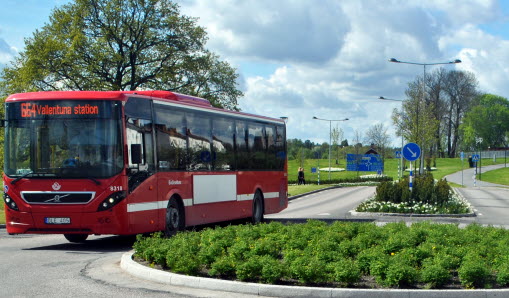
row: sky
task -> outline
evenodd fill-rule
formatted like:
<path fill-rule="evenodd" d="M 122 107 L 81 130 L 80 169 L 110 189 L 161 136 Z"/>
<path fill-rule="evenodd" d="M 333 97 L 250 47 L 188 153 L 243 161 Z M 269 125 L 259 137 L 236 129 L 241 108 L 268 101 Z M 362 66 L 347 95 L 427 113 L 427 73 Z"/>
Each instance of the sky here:
<path fill-rule="evenodd" d="M 391 116 L 393 109 L 401 107 L 401 102 L 378 100 L 380 96 L 403 101 L 408 83 L 423 73 L 423 66 L 388 62 L 389 58 L 418 63 L 440 63 L 460 59 L 462 63 L 441 66 L 446 68 L 472 72 L 477 77 L 479 90 L 509 98 L 509 1 L 498 0 L 292 0 L 175 0 L 180 5 L 182 14 L 197 18 L 197 24 L 205 28 L 208 34 L 207 48 L 235 67 L 239 75 L 238 86 L 245 96 L 238 100 L 241 111 L 272 117 L 288 117 L 287 139 L 310 140 L 317 143 L 329 142 L 329 121 L 313 120 L 313 117 L 331 120 L 350 118 L 346 121 L 332 122 L 332 128 L 339 127 L 344 131 L 344 138 L 352 144 L 357 131 L 364 137 L 371 126 L 382 123 L 386 127 L 394 145 L 401 144 L 396 135 Z M 0 67 L 8 64 L 24 47 L 24 39 L 48 22 L 52 9 L 71 0 L 0 0 Z M 432 71 L 440 66 L 429 66 L 425 71 Z"/>

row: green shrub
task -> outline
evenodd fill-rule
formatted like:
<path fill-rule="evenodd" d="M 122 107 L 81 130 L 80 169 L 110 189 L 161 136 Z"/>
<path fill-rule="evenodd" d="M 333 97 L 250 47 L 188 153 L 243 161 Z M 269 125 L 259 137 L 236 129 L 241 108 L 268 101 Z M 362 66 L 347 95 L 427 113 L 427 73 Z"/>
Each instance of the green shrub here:
<path fill-rule="evenodd" d="M 302 283 L 316 283 L 325 281 L 327 276 L 326 266 L 326 262 L 325 262 L 314 257 L 308 255 L 304 255 L 296 258 L 290 265 L 289 270 L 290 277 L 298 280 Z"/>
<path fill-rule="evenodd" d="M 377 247 L 372 247 L 361 251 L 357 256 L 356 260 L 359 268 L 362 273 L 366 275 L 375 275 L 371 271 L 371 267 L 374 263 L 379 261 L 381 259 L 387 259 L 388 257 L 383 251 L 381 247 L 375 246 Z M 375 266 L 379 266 L 386 262 L 382 262 L 381 264 L 378 264 Z M 374 269 L 377 270 L 378 268 Z"/>
<path fill-rule="evenodd" d="M 428 260 L 430 261 L 425 262 L 421 270 L 421 282 L 428 284 L 428 288 L 436 288 L 440 287 L 445 284 L 451 279 L 451 275 L 448 269 L 443 266 L 440 262 L 433 262 L 433 260 Z"/>
<path fill-rule="evenodd" d="M 263 266 L 261 261 L 262 257 L 258 256 L 253 256 L 246 260 L 245 262 L 241 263 L 236 266 L 236 276 L 239 280 L 244 281 L 253 281 L 258 280 L 261 274 Z"/>
<path fill-rule="evenodd" d="M 192 275 L 203 274 L 224 278 L 269 283 L 297 281 L 306 285 L 334 282 L 348 286 L 357 283 L 362 275 L 374 278 L 378 285 L 386 287 L 420 287 L 419 281 L 431 288 L 440 288 L 457 275 L 464 288 L 472 288 L 509 285 L 509 231 L 501 228 L 485 227 L 475 224 L 460 229 L 458 225 L 423 222 L 407 226 L 404 222 L 387 224 L 381 227 L 371 223 L 335 223 L 330 225 L 314 220 L 304 224 L 288 224 L 274 223 L 258 225 L 230 226 L 224 228 L 206 229 L 200 232 L 181 232 L 170 238 L 164 238 L 160 232 L 148 237 L 138 236 L 134 246 L 136 258 L 142 258 L 151 264 L 158 264 L 174 272 Z"/>
<path fill-rule="evenodd" d="M 268 256 L 265 256 L 260 259 L 262 266 L 261 276 L 260 278 L 262 282 L 271 284 L 281 279 L 285 274 L 285 268 L 283 264 L 279 260 L 272 258 Z"/>
<path fill-rule="evenodd" d="M 133 246 L 135 252 L 135 256 L 143 259 L 150 263 L 158 264 L 164 266 L 165 262 L 166 255 L 170 242 L 166 239 L 162 237 L 162 233 L 155 233 L 150 237 L 145 237 L 141 235 L 137 235 L 137 240 Z"/>
<path fill-rule="evenodd" d="M 167 246 L 165 260 L 166 267 L 175 272 L 190 275 L 196 275 L 202 266 L 200 259 L 198 256 L 200 237 L 200 233 L 186 232 L 178 233 L 169 240 L 170 244 Z"/>
<path fill-rule="evenodd" d="M 486 286 L 490 281 L 492 277 L 491 272 L 487 263 L 483 259 L 470 256 L 466 256 L 458 270 L 458 274 L 461 284 L 466 288 L 481 288 Z"/>
<path fill-rule="evenodd" d="M 497 283 L 501 285 L 501 286 L 505 286 L 509 285 L 509 265 L 508 263 L 500 265 L 497 269 L 497 275 L 496 279 Z"/>
<path fill-rule="evenodd" d="M 435 193 L 436 197 L 435 202 L 438 206 L 444 206 L 450 199 L 451 188 L 445 179 L 441 179 L 436 183 L 435 188 Z"/>
<path fill-rule="evenodd" d="M 360 280 L 361 272 L 357 263 L 350 259 L 342 259 L 330 264 L 329 267 L 330 267 L 329 271 L 332 271 L 332 280 L 336 282 L 348 285 L 351 285 Z"/>
<path fill-rule="evenodd" d="M 370 260 L 369 265 L 369 270 L 370 274 L 374 277 L 377 283 L 383 285 L 385 280 L 389 265 L 389 256 L 384 254 L 380 255 L 377 256 L 377 257 Z"/>
<path fill-rule="evenodd" d="M 412 267 L 409 263 L 402 258 L 393 258 L 389 263 L 387 267 L 386 275 L 382 282 L 385 286 L 398 287 L 405 285 L 412 285 L 417 279 L 418 274 L 416 268 Z"/>
<path fill-rule="evenodd" d="M 211 263 L 210 269 L 208 272 L 209 275 L 214 277 L 231 278 L 235 277 L 236 268 L 236 264 L 237 260 L 231 256 L 223 256 Z"/>

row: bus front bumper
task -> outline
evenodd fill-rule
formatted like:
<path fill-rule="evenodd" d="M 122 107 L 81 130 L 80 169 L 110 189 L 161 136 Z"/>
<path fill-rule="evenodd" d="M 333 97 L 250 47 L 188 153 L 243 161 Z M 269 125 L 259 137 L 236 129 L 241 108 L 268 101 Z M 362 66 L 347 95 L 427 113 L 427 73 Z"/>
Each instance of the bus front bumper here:
<path fill-rule="evenodd" d="M 74 233 L 79 234 L 127 234 L 126 224 L 121 225 L 122 219 L 114 212 L 108 211 L 88 213 L 55 212 L 42 214 L 36 213 L 14 211 L 7 208 L 5 213 L 6 215 L 6 229 L 9 234 L 70 234 Z"/>

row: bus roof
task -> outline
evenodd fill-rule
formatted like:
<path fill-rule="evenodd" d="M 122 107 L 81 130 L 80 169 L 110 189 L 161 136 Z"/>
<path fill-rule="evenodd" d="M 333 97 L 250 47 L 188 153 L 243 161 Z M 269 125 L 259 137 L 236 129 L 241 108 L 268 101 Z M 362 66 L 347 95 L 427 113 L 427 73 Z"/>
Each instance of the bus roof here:
<path fill-rule="evenodd" d="M 241 116 L 253 117 L 263 119 L 268 119 L 279 122 L 284 123 L 282 119 L 273 118 L 240 112 L 230 111 L 213 107 L 208 100 L 201 98 L 177 93 L 169 91 L 163 91 L 155 90 L 153 91 L 48 91 L 21 93 L 10 95 L 5 101 L 5 103 L 22 101 L 43 100 L 66 100 L 114 100 L 127 101 L 128 98 L 132 96 L 139 96 L 148 97 L 165 102 L 176 102 L 184 104 L 188 104 L 212 110 L 220 111 Z"/>

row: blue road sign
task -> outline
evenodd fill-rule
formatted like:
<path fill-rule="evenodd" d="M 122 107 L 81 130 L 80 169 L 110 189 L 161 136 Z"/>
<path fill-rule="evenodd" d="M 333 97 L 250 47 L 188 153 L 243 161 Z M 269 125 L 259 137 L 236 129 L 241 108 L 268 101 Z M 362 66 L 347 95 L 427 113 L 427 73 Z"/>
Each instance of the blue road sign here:
<path fill-rule="evenodd" d="M 472 161 L 475 162 L 479 161 L 480 158 L 479 154 L 475 154 L 473 155 L 472 156 Z"/>
<path fill-rule="evenodd" d="M 399 158 L 398 159 L 402 157 L 401 151 L 395 151 L 395 158 Z"/>
<path fill-rule="evenodd" d="M 417 160 L 420 156 L 421 154 L 421 150 L 419 146 L 417 144 L 413 143 L 407 143 L 403 148 L 402 152 L 405 159 L 409 161 L 413 161 Z"/>
<path fill-rule="evenodd" d="M 317 172 L 317 168 L 316 167 L 312 167 L 311 169 L 311 173 L 316 173 Z"/>
<path fill-rule="evenodd" d="M 383 167 L 384 167 L 382 159 L 380 155 L 376 155 L 370 154 L 366 155 L 358 154 L 347 154 L 347 171 L 370 171 L 372 172 L 383 171 Z"/>
<path fill-rule="evenodd" d="M 464 152 L 460 152 L 460 158 L 462 162 L 464 159 Z"/>

